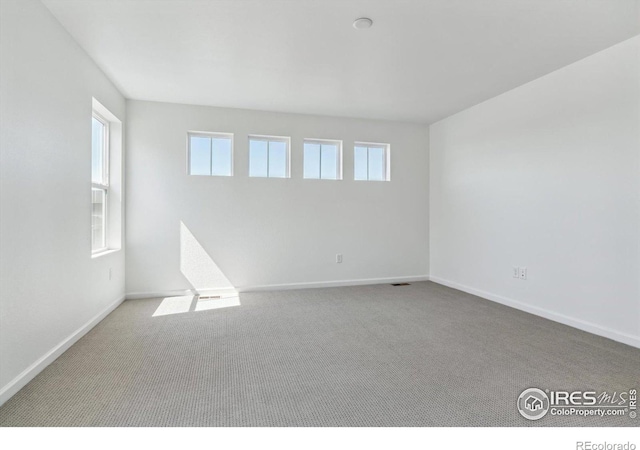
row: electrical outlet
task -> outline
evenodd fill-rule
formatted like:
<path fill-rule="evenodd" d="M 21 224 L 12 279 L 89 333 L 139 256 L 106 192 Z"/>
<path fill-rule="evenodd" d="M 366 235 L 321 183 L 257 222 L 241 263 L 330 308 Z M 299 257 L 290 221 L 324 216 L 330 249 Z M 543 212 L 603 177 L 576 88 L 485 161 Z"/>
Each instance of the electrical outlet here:
<path fill-rule="evenodd" d="M 513 271 L 512 274 L 513 278 L 519 278 L 520 274 L 519 271 L 520 273 L 519 267 L 513 267 Z"/>
<path fill-rule="evenodd" d="M 341 254 L 336 254 L 336 263 L 342 263 L 343 261 L 343 255 Z"/>
<path fill-rule="evenodd" d="M 523 280 L 526 280 L 527 278 L 527 268 L 525 267 L 520 267 L 519 272 L 519 278 Z"/>

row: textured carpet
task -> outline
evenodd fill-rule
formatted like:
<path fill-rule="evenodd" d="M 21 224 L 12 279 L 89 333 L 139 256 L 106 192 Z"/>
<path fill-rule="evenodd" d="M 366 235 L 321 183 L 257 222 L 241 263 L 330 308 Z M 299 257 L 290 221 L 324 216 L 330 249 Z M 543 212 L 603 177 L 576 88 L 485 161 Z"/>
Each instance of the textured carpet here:
<path fill-rule="evenodd" d="M 535 423 L 522 418 L 516 408 L 517 397 L 524 388 L 576 389 L 617 392 L 639 387 L 640 357 L 639 350 L 429 282 L 397 287 L 386 285 L 240 294 L 240 306 L 198 311 L 194 302 L 191 312 L 153 316 L 163 299 L 133 300 L 124 303 L 0 408 L 0 425 L 7 426 L 639 426 L 640 420 L 626 417 L 545 417 Z"/>

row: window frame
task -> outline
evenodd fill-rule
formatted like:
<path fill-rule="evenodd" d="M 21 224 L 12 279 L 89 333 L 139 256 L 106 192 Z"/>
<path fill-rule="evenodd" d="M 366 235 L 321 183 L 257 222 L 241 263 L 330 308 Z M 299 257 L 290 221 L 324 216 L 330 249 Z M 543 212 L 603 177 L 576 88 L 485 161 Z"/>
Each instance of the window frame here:
<path fill-rule="evenodd" d="M 291 179 L 291 138 L 286 136 L 258 135 L 248 135 L 248 168 L 249 178 L 263 178 L 286 179 Z M 280 177 L 270 176 L 269 171 L 269 142 L 278 142 L 285 143 L 286 148 L 285 157 L 286 158 L 285 165 L 285 177 Z M 251 141 L 258 141 L 267 142 L 267 176 L 259 176 L 251 175 Z"/>
<path fill-rule="evenodd" d="M 343 141 L 340 140 L 309 138 L 305 138 L 303 141 L 303 179 L 314 180 L 319 180 L 338 181 L 343 179 Z M 305 152 L 305 144 L 316 144 L 320 146 L 319 163 L 319 178 L 309 178 L 304 176 Z M 337 146 L 336 165 L 336 178 L 322 178 L 322 144 L 333 145 Z"/>
<path fill-rule="evenodd" d="M 187 175 L 192 176 L 230 177 L 234 176 L 234 133 L 220 132 L 192 131 L 187 131 L 187 162 L 186 167 Z M 191 137 L 209 138 L 211 141 L 215 138 L 229 139 L 231 141 L 230 170 L 230 175 L 218 175 L 213 173 L 213 146 L 211 142 L 210 153 L 211 160 L 210 169 L 210 173 L 206 175 L 191 174 Z"/>
<path fill-rule="evenodd" d="M 91 223 L 92 227 L 91 252 L 92 256 L 109 251 L 108 225 L 109 221 L 110 173 L 110 121 L 93 109 L 91 117 L 101 123 L 103 127 L 102 158 L 102 183 L 94 182 L 92 174 L 91 181 L 92 199 L 91 203 L 92 207 Z M 102 222 L 103 234 L 103 239 L 104 245 L 98 248 L 94 248 L 93 243 L 93 189 L 104 191 L 103 212 Z"/>
<path fill-rule="evenodd" d="M 353 146 L 354 156 L 354 181 L 390 181 L 390 144 L 386 143 L 378 143 L 372 142 L 356 141 Z M 383 153 L 383 175 L 382 180 L 374 180 L 369 178 L 369 154 L 371 148 L 382 149 Z M 360 178 L 356 178 L 356 147 L 367 147 L 367 179 Z"/>

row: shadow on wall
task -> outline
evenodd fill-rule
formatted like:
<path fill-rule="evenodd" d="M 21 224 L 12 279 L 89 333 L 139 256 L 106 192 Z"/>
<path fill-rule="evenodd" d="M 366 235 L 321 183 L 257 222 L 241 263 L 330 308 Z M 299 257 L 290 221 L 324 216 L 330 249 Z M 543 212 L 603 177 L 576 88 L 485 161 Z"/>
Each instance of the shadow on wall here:
<path fill-rule="evenodd" d="M 233 285 L 183 222 L 180 221 L 180 270 L 192 287 L 193 295 L 170 297 L 164 298 L 154 313 L 153 317 L 225 308 L 240 305 L 239 295 Z"/>

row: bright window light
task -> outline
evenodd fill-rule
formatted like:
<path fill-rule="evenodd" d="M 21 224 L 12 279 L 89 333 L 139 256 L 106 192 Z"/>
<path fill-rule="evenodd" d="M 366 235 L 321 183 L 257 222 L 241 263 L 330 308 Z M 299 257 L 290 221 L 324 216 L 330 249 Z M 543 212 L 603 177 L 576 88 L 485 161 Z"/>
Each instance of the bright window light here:
<path fill-rule="evenodd" d="M 289 156 L 290 138 L 286 137 L 258 136 L 249 136 L 249 177 L 256 177 L 287 178 L 290 176 L 289 163 Z"/>
<path fill-rule="evenodd" d="M 303 177 L 307 179 L 322 179 L 337 180 L 342 179 L 341 161 L 342 159 L 342 141 L 307 139 L 304 142 L 304 164 Z"/>
<path fill-rule="evenodd" d="M 98 253 L 106 250 L 108 246 L 107 239 L 107 227 L 109 184 L 109 122 L 103 118 L 95 111 L 92 117 L 92 145 L 91 149 L 92 159 L 92 171 L 91 175 L 92 183 L 91 197 L 92 205 L 91 234 L 92 253 Z"/>
<path fill-rule="evenodd" d="M 189 175 L 222 176 L 233 176 L 233 135 L 225 133 L 202 133 L 192 132 L 188 134 Z"/>
<path fill-rule="evenodd" d="M 390 146 L 386 144 L 360 143 L 356 143 L 354 149 L 354 180 L 382 181 L 390 181 Z"/>

